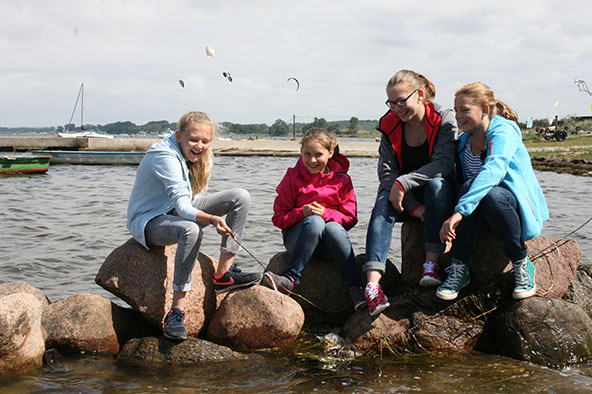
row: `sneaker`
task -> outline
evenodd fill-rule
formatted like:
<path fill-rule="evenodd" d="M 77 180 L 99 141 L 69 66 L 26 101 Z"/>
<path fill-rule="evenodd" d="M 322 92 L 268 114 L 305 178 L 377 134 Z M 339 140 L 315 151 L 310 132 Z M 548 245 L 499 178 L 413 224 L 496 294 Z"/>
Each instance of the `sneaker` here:
<path fill-rule="evenodd" d="M 349 294 L 353 304 L 356 311 L 361 308 L 367 304 L 367 301 L 365 297 L 364 291 L 361 286 L 354 286 L 349 288 Z"/>
<path fill-rule="evenodd" d="M 238 288 L 251 286 L 260 280 L 261 275 L 256 273 L 243 273 L 234 265 L 220 277 L 217 277 L 214 273 L 214 277 L 213 281 L 215 290 L 218 294 L 222 293 Z"/>
<path fill-rule="evenodd" d="M 184 323 L 185 318 L 185 314 L 180 308 L 174 308 L 169 311 L 164 320 L 163 332 L 165 337 L 176 340 L 183 340 L 187 338 L 187 332 Z"/>
<path fill-rule="evenodd" d="M 447 279 L 438 288 L 436 294 L 438 298 L 445 300 L 453 300 L 457 298 L 459 292 L 470 283 L 470 278 L 469 267 L 460 261 L 458 260 L 453 260 L 451 265 L 445 270 L 448 275 Z"/>
<path fill-rule="evenodd" d="M 292 277 L 279 275 L 269 271 L 263 275 L 261 282 L 262 285 L 285 294 L 290 295 L 294 288 L 294 281 Z"/>
<path fill-rule="evenodd" d="M 515 280 L 515 287 L 512 295 L 514 299 L 522 299 L 530 297 L 536 293 L 535 274 L 535 267 L 527 256 L 526 258 L 512 263 L 513 264 Z"/>
<path fill-rule="evenodd" d="M 365 288 L 365 297 L 367 301 L 370 316 L 375 316 L 377 315 L 390 306 L 390 304 L 387 297 L 384 293 L 380 285 L 376 283 L 368 283 Z"/>
<path fill-rule="evenodd" d="M 440 285 L 442 282 L 438 272 L 438 264 L 431 261 L 426 261 L 422 267 L 422 276 L 418 284 L 422 287 L 426 287 Z"/>

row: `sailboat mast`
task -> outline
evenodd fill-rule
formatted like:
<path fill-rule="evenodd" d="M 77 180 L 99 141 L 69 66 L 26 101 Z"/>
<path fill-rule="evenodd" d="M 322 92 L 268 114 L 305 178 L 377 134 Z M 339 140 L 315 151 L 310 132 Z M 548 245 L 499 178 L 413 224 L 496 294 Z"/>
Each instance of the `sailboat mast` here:
<path fill-rule="evenodd" d="M 83 130 L 83 120 L 84 102 L 84 83 L 82 83 L 81 86 L 81 130 Z"/>

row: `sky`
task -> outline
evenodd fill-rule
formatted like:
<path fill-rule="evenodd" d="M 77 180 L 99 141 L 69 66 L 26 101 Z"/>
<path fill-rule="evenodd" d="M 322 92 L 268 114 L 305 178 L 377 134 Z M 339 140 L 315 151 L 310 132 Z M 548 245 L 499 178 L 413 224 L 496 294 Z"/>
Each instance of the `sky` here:
<path fill-rule="evenodd" d="M 452 108 L 454 92 L 465 83 L 481 81 L 493 88 L 495 95 L 517 111 L 520 121 L 550 117 L 554 103 L 559 101 L 556 112 L 560 118 L 570 115 L 592 115 L 592 96 L 577 89 L 574 79 L 585 80 L 592 90 L 592 4 L 589 0 L 546 0 L 450 1 L 247 0 L 192 1 L 188 0 L 0 0 L 0 127 L 35 127 L 65 125 L 71 117 L 80 85 L 84 83 L 84 123 L 101 124 L 128 120 L 140 125 L 155 120 L 177 121 L 182 114 L 192 109 L 207 112 L 218 122 L 273 124 L 279 118 L 291 124 L 293 114 L 299 122 L 311 122 L 315 116 L 326 120 L 377 119 L 387 111 L 385 88 L 388 79 L 401 68 L 425 74 L 436 86 L 436 103 Z M 206 56 L 206 45 L 215 49 L 215 58 Z M 233 82 L 223 77 L 222 72 L 230 72 Z M 299 79 L 300 89 L 293 82 L 290 77 Z M 79 112 L 72 120 L 79 125 Z"/>

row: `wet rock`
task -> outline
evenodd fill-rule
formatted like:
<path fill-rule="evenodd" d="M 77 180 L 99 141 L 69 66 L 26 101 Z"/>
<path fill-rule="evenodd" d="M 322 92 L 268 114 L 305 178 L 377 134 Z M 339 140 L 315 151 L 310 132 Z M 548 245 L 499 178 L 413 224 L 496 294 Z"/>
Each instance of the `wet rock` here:
<path fill-rule="evenodd" d="M 592 317 L 592 264 L 581 264 L 578 268 L 574 279 L 562 299 L 566 301 L 571 302 L 578 305 L 584 309 L 588 315 Z"/>
<path fill-rule="evenodd" d="M 353 306 L 347 289 L 337 266 L 333 261 L 313 257 L 303 271 L 301 281 L 294 289 L 295 294 L 291 297 L 301 305 L 306 317 L 306 323 L 327 323 L 336 324 L 345 322 L 354 312 Z M 290 253 L 286 251 L 278 253 L 272 257 L 265 271 L 269 271 L 280 274 L 287 268 Z M 388 261 L 385 276 L 382 281 L 386 291 L 398 285 L 399 275 L 397 268 Z M 361 283 L 365 285 L 365 276 L 362 272 L 361 268 L 364 262 L 364 254 L 356 257 Z"/>
<path fill-rule="evenodd" d="M 537 295 L 553 298 L 561 298 L 573 279 L 577 268 L 581 261 L 581 250 L 577 241 L 543 237 L 538 237 L 527 242 L 529 256 L 536 268 Z M 512 266 L 509 260 L 504 253 L 503 245 L 500 240 L 486 224 L 479 229 L 476 246 L 471 267 L 471 283 L 468 291 L 474 290 L 490 282 L 494 277 L 511 270 Z M 402 248 L 401 286 L 417 286 L 421 275 L 421 267 L 425 259 L 423 225 L 418 221 L 403 222 L 401 238 Z M 444 270 L 450 263 L 450 255 L 442 255 L 440 261 L 441 273 L 445 275 Z M 513 277 L 509 276 L 509 280 L 513 281 Z"/>
<path fill-rule="evenodd" d="M 99 285 L 122 299 L 139 312 L 157 328 L 162 328 L 162 322 L 172 303 L 172 287 L 176 246 L 156 247 L 151 250 L 146 249 L 132 238 L 123 245 L 114 250 L 107 258 L 101 267 L 95 279 Z M 192 290 L 187 293 L 185 310 L 186 316 L 185 324 L 189 336 L 197 336 L 208 323 L 216 309 L 216 296 L 212 281 L 213 274 L 219 262 L 200 252 L 192 274 Z"/>
<path fill-rule="evenodd" d="M 592 356 L 592 320 L 580 306 L 562 300 L 534 297 L 511 304 L 496 317 L 494 327 L 496 353 L 502 355 L 551 367 L 561 367 L 590 360 Z"/>
<path fill-rule="evenodd" d="M 173 341 L 162 336 L 160 337 L 149 337 L 132 339 L 126 343 L 117 357 L 118 361 L 128 365 L 141 366 L 170 366 L 189 365 L 208 362 L 218 362 L 247 359 L 247 357 L 226 347 L 214 344 L 205 340 L 191 337 L 181 342 Z"/>
<path fill-rule="evenodd" d="M 16 374 L 26 373 L 42 365 L 42 361 L 45 350 L 45 336 L 41 324 L 41 317 L 43 310 L 43 306 L 36 297 L 28 293 L 14 293 L 0 297 L 0 376 L 7 373 Z"/>
<path fill-rule="evenodd" d="M 248 350 L 281 347 L 291 343 L 296 339 L 304 323 L 304 313 L 298 303 L 288 296 L 262 286 L 257 285 L 246 289 L 233 291 L 228 294 L 215 314 L 208 328 L 208 339 L 213 342 L 231 347 L 238 350 Z"/>
<path fill-rule="evenodd" d="M 46 308 L 43 314 L 42 323 L 48 335 L 46 343 L 48 348 L 54 348 L 64 353 L 93 352 L 105 352 L 115 354 L 119 352 L 121 345 L 131 337 L 149 334 L 153 334 L 154 330 L 146 330 L 151 327 L 137 312 L 117 306 L 105 298 L 97 295 L 81 293 L 73 295 L 63 300 L 57 301 Z"/>
<path fill-rule="evenodd" d="M 342 328 L 339 335 L 351 341 L 351 343 L 360 349 L 367 349 L 372 347 L 381 346 L 381 341 L 387 340 L 394 335 L 407 331 L 411 327 L 410 319 L 411 309 L 414 309 L 413 305 L 403 297 L 389 298 L 391 306 L 375 317 L 370 316 L 367 308 L 360 309 L 352 315 Z"/>
<path fill-rule="evenodd" d="M 34 296 L 38 299 L 42 306 L 42 307 L 46 307 L 50 302 L 46 295 L 39 289 L 24 282 L 17 281 L 13 282 L 0 283 L 0 297 L 11 294 L 18 293 L 26 293 L 30 294 Z"/>

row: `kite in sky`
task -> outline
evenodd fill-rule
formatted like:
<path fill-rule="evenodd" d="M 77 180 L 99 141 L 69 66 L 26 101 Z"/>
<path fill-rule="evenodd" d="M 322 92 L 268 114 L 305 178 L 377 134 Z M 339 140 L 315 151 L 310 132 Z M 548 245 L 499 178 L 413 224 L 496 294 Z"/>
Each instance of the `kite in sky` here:
<path fill-rule="evenodd" d="M 181 87 L 184 88 L 185 86 L 184 81 L 182 80 L 180 80 L 178 81 Z"/>
<path fill-rule="evenodd" d="M 210 57 L 214 58 L 215 56 L 215 50 L 209 46 L 206 46 L 206 53 L 208 57 Z"/>
<path fill-rule="evenodd" d="M 230 82 L 232 82 L 232 78 L 229 72 L 222 72 L 222 75 Z"/>
<path fill-rule="evenodd" d="M 296 82 L 296 91 L 300 90 L 299 89 L 299 85 L 300 86 L 299 82 L 296 78 L 292 77 L 288 78 L 287 81 L 288 83 L 291 79 L 292 80 Z"/>

